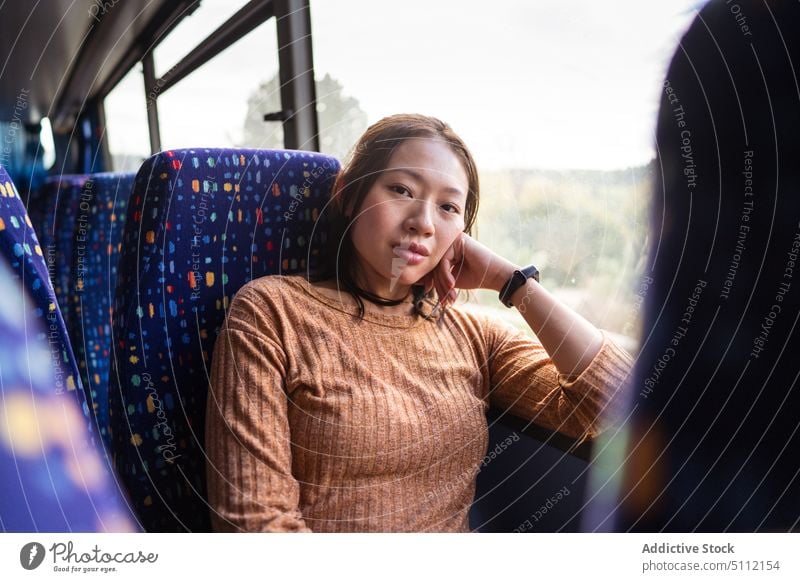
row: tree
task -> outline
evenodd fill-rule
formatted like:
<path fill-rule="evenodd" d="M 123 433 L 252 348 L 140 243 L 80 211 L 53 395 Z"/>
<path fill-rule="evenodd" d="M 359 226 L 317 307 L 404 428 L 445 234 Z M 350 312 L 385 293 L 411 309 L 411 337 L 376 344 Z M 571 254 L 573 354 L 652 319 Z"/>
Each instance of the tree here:
<path fill-rule="evenodd" d="M 352 97 L 343 95 L 343 86 L 327 73 L 322 79 L 316 81 L 317 101 L 317 108 L 320 130 L 320 147 L 322 152 L 344 159 L 356 141 L 367 127 L 366 113 L 361 110 L 358 100 Z M 280 122 L 263 122 L 263 114 L 280 111 L 280 89 L 278 75 L 268 81 L 264 82 L 248 97 L 248 108 L 244 126 L 244 135 L 242 147 L 275 148 L 283 148 L 283 131 Z"/>

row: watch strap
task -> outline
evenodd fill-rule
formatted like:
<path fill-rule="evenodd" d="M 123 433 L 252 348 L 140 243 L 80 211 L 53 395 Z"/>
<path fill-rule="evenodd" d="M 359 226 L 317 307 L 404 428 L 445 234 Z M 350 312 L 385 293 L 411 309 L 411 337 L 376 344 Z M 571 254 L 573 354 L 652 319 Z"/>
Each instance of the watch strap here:
<path fill-rule="evenodd" d="M 534 265 L 530 265 L 522 269 L 516 270 L 515 271 L 500 291 L 499 296 L 500 301 L 509 308 L 514 306 L 510 299 L 518 288 L 524 285 L 530 277 L 539 282 L 539 271 Z"/>

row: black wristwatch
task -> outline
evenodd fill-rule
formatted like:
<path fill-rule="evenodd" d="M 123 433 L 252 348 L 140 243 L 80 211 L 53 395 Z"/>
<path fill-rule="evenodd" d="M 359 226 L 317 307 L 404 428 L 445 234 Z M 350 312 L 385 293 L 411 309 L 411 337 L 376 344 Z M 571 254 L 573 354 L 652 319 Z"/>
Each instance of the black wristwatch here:
<path fill-rule="evenodd" d="M 539 271 L 535 266 L 530 265 L 522 269 L 514 271 L 511 277 L 501 290 L 499 294 L 500 301 L 509 308 L 513 306 L 511 299 L 516 290 L 526 283 L 528 278 L 532 278 L 539 283 Z"/>

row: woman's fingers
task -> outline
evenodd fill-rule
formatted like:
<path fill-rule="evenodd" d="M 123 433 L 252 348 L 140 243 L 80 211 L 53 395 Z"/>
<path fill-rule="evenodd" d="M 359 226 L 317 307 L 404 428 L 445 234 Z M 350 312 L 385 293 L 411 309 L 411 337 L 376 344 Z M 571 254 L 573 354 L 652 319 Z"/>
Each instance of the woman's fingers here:
<path fill-rule="evenodd" d="M 439 300 L 442 307 L 447 307 L 453 304 L 457 296 L 457 292 L 455 288 L 459 273 L 464 267 L 464 239 L 460 236 L 445 254 L 431 274 L 433 283 L 436 289 Z M 455 269 L 456 274 L 452 273 Z"/>
<path fill-rule="evenodd" d="M 453 304 L 456 296 L 456 292 L 454 288 L 455 284 L 455 280 L 450 271 L 449 260 L 448 264 L 443 266 L 439 273 L 437 291 L 439 295 L 440 301 L 443 307 L 447 307 Z"/>
<path fill-rule="evenodd" d="M 446 278 L 446 270 L 443 265 L 440 265 L 440 268 L 437 268 L 436 273 L 436 284 L 437 292 L 439 299 L 440 303 L 444 306 L 446 302 L 449 289 L 448 282 Z"/>

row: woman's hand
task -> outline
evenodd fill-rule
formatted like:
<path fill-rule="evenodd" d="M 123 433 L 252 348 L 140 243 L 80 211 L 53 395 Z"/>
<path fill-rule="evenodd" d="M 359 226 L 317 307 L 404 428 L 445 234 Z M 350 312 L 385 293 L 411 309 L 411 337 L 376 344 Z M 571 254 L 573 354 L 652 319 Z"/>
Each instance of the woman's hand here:
<path fill-rule="evenodd" d="M 601 332 L 578 314 L 555 298 L 535 281 L 530 279 L 514 295 L 513 302 L 547 352 L 560 373 L 570 376 L 577 376 L 583 372 L 601 349 L 604 340 Z M 435 287 L 439 296 L 441 305 L 444 309 L 455 301 L 457 289 L 469 289 L 484 288 L 499 292 L 518 267 L 462 232 L 450 248 L 445 252 L 438 265 L 416 284 L 425 285 L 426 292 Z M 525 303 L 525 309 L 519 309 Z"/>
<path fill-rule="evenodd" d="M 443 307 L 451 305 L 455 300 L 458 289 L 473 289 L 484 288 L 499 291 L 514 271 L 518 267 L 465 233 L 461 233 L 454 243 L 445 253 L 437 266 L 417 283 L 425 285 L 426 293 L 435 287 Z"/>

